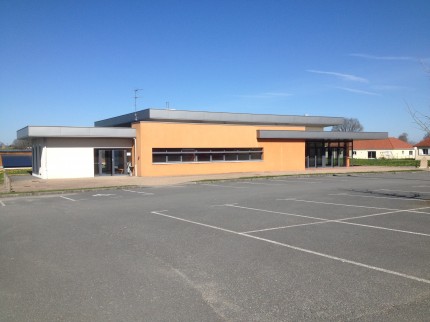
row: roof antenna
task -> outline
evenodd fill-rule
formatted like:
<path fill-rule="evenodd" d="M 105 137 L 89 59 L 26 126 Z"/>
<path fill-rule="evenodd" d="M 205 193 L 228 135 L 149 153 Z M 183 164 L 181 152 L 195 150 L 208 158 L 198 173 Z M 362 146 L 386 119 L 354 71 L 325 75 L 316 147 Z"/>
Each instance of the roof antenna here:
<path fill-rule="evenodd" d="M 139 96 L 137 96 L 138 91 L 140 91 L 143 89 L 134 89 L 135 94 L 134 97 L 134 107 L 135 111 L 134 113 L 135 121 L 139 120 L 138 119 L 137 116 L 137 98 L 138 100 Z"/>
<path fill-rule="evenodd" d="M 169 110 L 170 108 L 169 107 L 169 103 L 167 100 L 166 105 L 166 109 Z"/>

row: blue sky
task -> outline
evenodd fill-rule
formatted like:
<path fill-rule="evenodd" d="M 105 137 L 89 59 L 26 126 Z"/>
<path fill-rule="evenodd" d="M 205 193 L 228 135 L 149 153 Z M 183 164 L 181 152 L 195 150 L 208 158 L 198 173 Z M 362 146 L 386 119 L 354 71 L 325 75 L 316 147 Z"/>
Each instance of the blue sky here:
<path fill-rule="evenodd" d="M 170 108 L 193 110 L 353 117 L 359 119 L 366 131 L 386 131 L 393 137 L 405 132 L 413 142 L 421 140 L 424 134 L 413 122 L 407 110 L 407 105 L 430 115 L 430 74 L 425 72 L 425 66 L 430 67 L 430 0 L 294 1 L 255 0 L 129 1 L 60 1 L 0 0 L 0 141 L 10 143 L 15 139 L 17 130 L 28 125 L 51 125 L 92 126 L 94 121 L 134 111 L 134 88 L 140 88 L 138 108 L 165 108 L 168 101 Z"/>

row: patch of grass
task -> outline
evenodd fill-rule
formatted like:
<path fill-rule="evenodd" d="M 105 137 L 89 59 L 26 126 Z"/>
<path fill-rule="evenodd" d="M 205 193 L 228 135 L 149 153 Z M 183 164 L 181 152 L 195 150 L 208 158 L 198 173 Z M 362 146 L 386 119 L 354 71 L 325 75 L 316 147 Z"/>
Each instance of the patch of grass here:
<path fill-rule="evenodd" d="M 31 169 L 25 168 L 21 169 L 4 169 L 0 170 L 0 184 L 3 184 L 4 182 L 4 176 L 6 172 L 9 175 L 27 175 L 31 174 Z"/>
<path fill-rule="evenodd" d="M 419 167 L 420 162 L 419 160 L 409 159 L 352 159 L 351 161 L 351 165 L 356 166 L 408 166 Z"/>
<path fill-rule="evenodd" d="M 7 169 L 5 170 L 8 175 L 31 175 L 31 169 L 27 168 L 22 168 L 24 169 Z"/>

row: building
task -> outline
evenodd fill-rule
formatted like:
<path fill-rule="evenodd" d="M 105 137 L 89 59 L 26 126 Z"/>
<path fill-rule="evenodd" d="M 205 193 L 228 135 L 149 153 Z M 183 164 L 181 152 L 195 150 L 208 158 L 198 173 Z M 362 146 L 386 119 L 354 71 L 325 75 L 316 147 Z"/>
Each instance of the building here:
<path fill-rule="evenodd" d="M 419 160 L 423 159 L 424 158 L 430 159 L 430 152 L 429 154 L 430 148 L 430 138 L 426 138 L 416 144 L 414 146 L 416 150 L 416 159 Z"/>
<path fill-rule="evenodd" d="M 31 150 L 14 150 L 0 149 L 0 169 L 5 168 L 26 168 L 31 167 L 32 163 L 31 158 L 32 154 Z"/>
<path fill-rule="evenodd" d="M 354 141 L 353 146 L 353 158 L 360 159 L 409 159 L 415 159 L 415 151 L 414 147 L 410 144 L 399 139 L 393 137 L 389 137 L 389 138 L 377 140 L 358 140 Z"/>
<path fill-rule="evenodd" d="M 352 148 L 352 141 L 358 139 L 367 140 L 388 138 L 387 132 L 336 132 L 324 131 L 324 128 L 343 123 L 344 118 L 334 117 L 231 113 L 185 111 L 162 109 L 148 109 L 95 122 L 95 127 L 50 127 L 28 126 L 18 131 L 17 137 L 21 139 L 33 139 L 33 175 L 43 178 L 59 178 L 92 177 L 99 175 L 126 175 L 130 170 L 134 176 L 165 176 L 264 171 L 284 171 L 303 170 L 307 167 L 348 166 L 348 155 Z"/>

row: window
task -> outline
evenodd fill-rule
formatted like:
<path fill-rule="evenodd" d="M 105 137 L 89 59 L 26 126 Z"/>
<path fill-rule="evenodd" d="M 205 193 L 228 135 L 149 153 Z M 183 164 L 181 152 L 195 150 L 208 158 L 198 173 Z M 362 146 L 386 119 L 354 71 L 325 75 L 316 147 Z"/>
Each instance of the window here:
<path fill-rule="evenodd" d="M 413 151 L 409 151 L 409 156 L 412 156 L 413 155 Z"/>
<path fill-rule="evenodd" d="M 376 159 L 376 151 L 368 151 L 368 159 Z"/>
<path fill-rule="evenodd" d="M 262 160 L 263 152 L 263 148 L 186 148 L 182 149 L 160 148 L 153 148 L 152 153 L 153 157 L 152 158 L 153 163 L 179 163 L 202 162 L 221 162 L 244 161 L 258 161 Z"/>
<path fill-rule="evenodd" d="M 428 148 L 423 148 L 422 151 L 422 155 L 428 155 Z"/>

